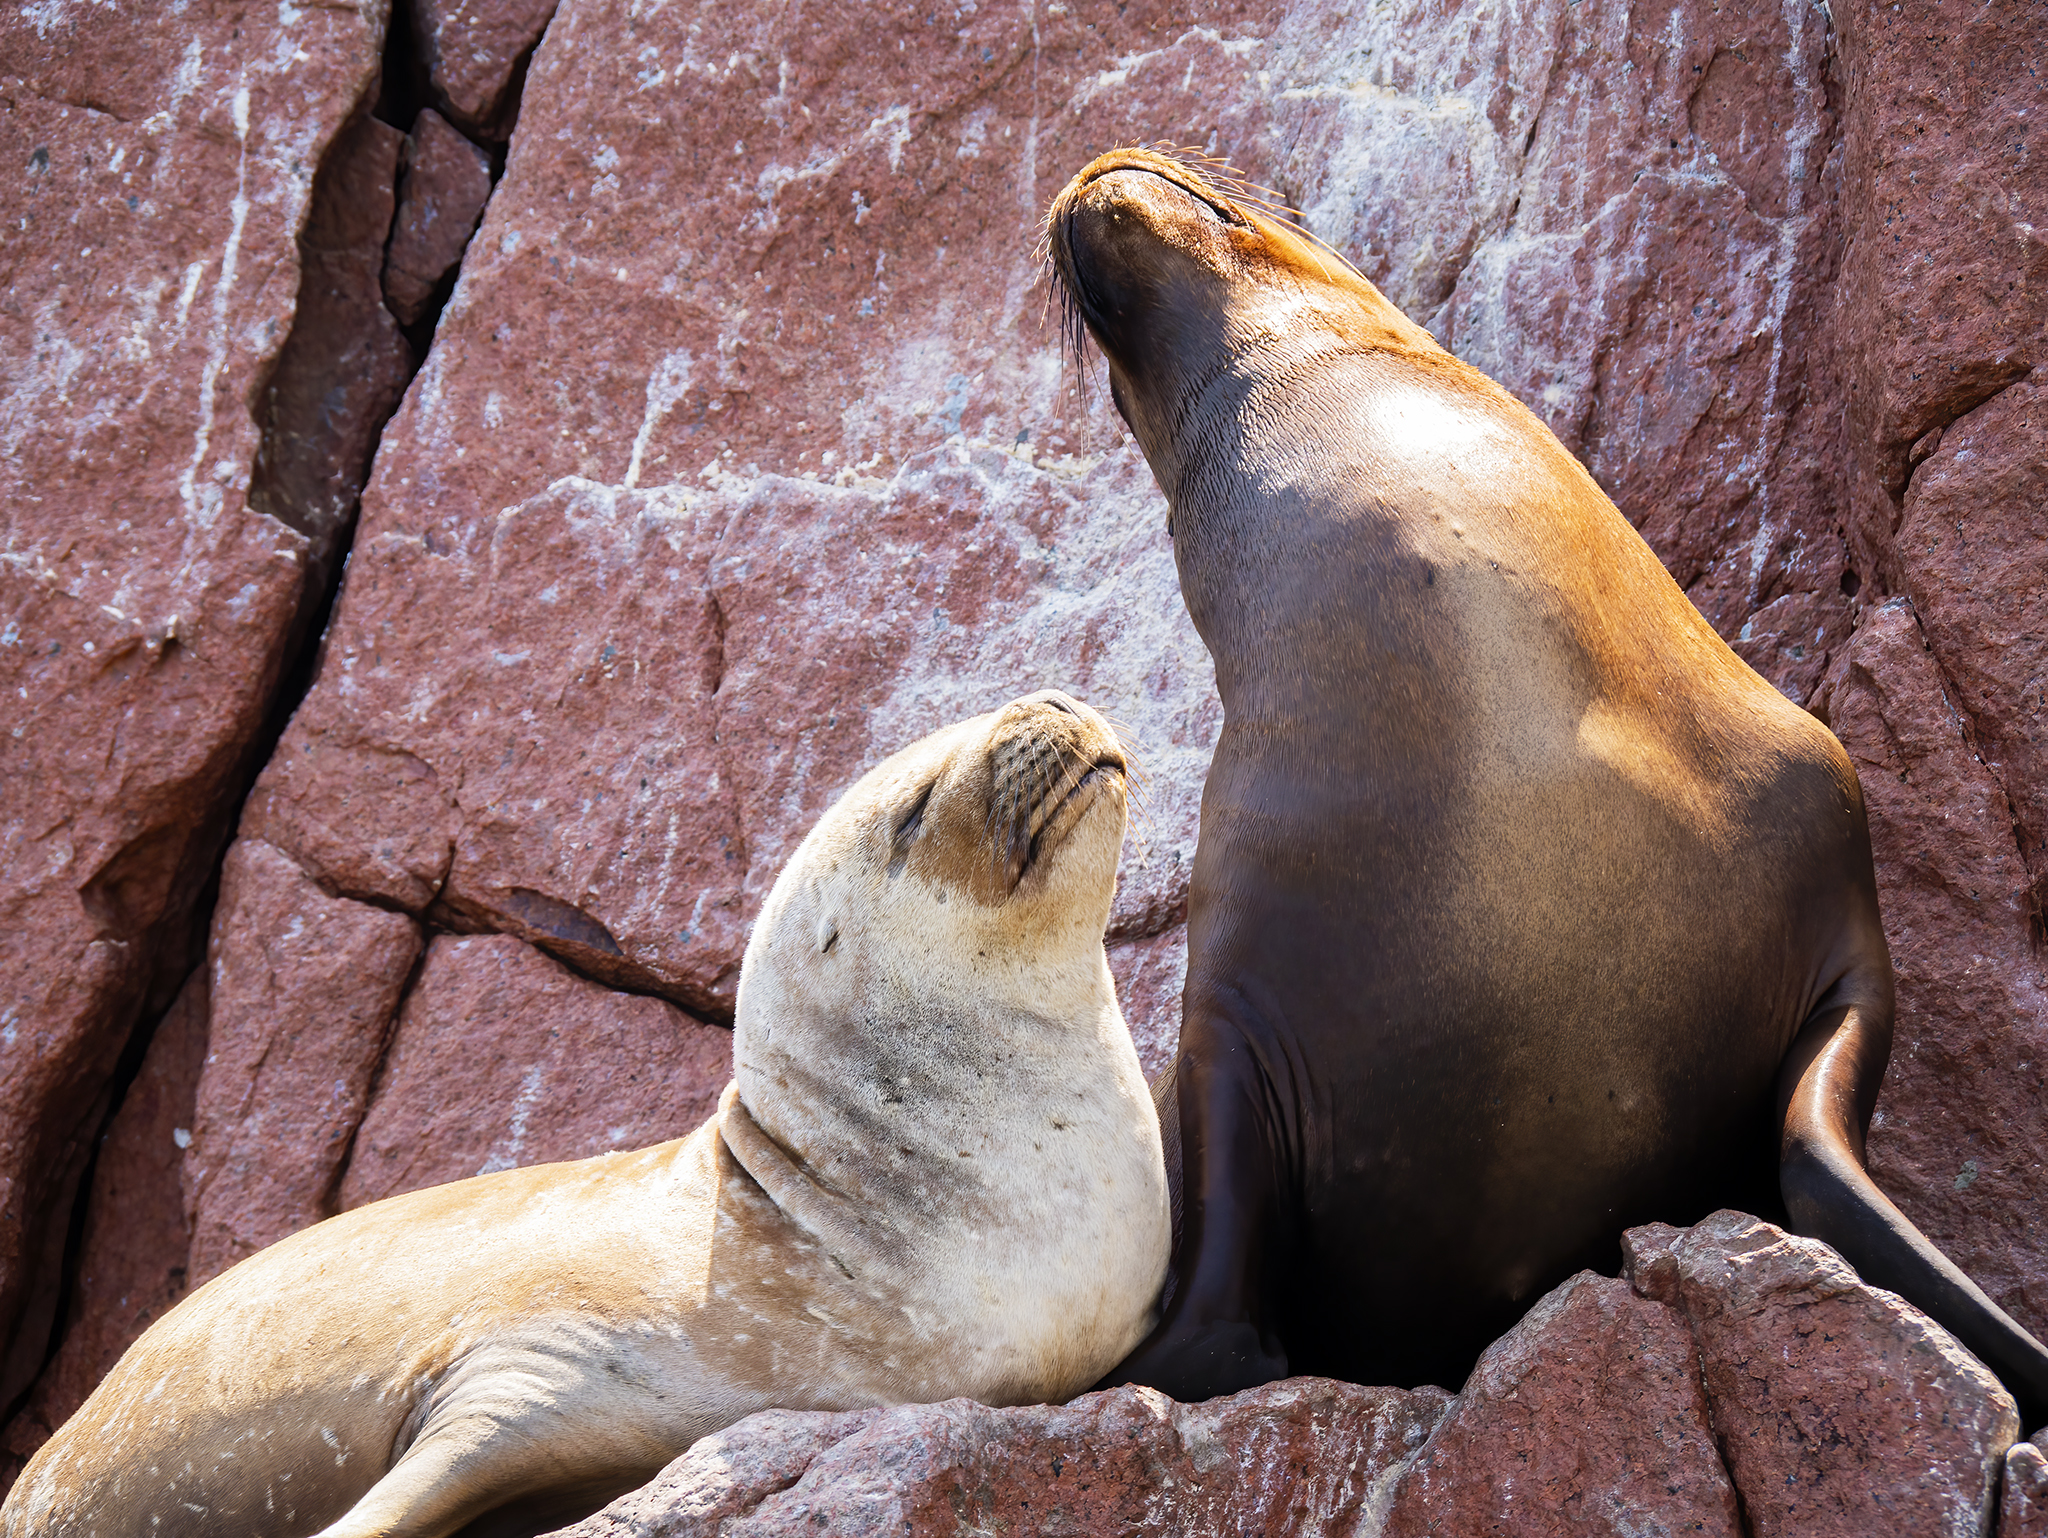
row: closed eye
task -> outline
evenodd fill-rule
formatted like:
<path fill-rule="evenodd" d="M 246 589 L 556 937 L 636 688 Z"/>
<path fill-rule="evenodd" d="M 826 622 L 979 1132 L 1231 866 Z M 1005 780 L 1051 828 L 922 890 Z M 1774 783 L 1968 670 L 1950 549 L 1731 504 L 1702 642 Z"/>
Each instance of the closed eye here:
<path fill-rule="evenodd" d="M 886 870 L 889 876 L 899 875 L 905 866 L 909 849 L 921 830 L 924 815 L 935 785 L 927 785 L 897 821 L 892 837 L 892 857 Z"/>

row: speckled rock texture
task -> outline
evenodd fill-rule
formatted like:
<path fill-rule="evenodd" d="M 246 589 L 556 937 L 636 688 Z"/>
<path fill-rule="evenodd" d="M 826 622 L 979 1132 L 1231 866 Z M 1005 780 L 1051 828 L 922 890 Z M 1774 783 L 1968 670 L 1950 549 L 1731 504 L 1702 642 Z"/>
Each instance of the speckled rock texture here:
<path fill-rule="evenodd" d="M 1514 1329 L 1483 1353 L 1447 1418 L 1402 1478 L 1385 1530 L 1388 1535 L 1461 1534 L 1571 1535 L 1593 1533 L 1743 1535 L 1736 1496 L 1715 1444 L 1697 1350 L 1684 1316 L 1666 1303 L 1640 1297 L 1627 1282 L 1581 1273 L 1539 1302 Z"/>
<path fill-rule="evenodd" d="M 410 6 L 416 47 L 430 78 L 433 94 L 451 119 L 476 138 L 501 141 L 508 137 L 517 114 L 517 80 L 556 7 L 557 0 L 413 0 Z"/>
<path fill-rule="evenodd" d="M 382 266 L 395 211 L 394 187 L 405 139 L 395 128 L 359 112 L 326 152 L 309 217 L 298 238 L 302 272 L 292 329 L 254 406 L 264 434 L 249 486 L 248 506 L 308 535 L 310 563 L 319 577 L 342 550 L 380 431 L 413 374 L 415 360 L 396 319 L 383 305 Z"/>
<path fill-rule="evenodd" d="M 76 1275 L 62 1326 L 62 1347 L 37 1380 L 28 1401 L 0 1436 L 0 1452 L 22 1462 L 73 1413 L 137 1335 L 189 1291 L 189 1233 L 180 1184 L 182 1153 L 190 1142 L 196 1096 L 207 1048 L 208 971 L 196 969 L 154 1032 L 141 1066 L 96 1153 Z"/>
<path fill-rule="evenodd" d="M 1253 1532 L 1283 1537 L 1378 1531 L 1394 1479 L 1443 1414 L 1448 1396 L 1433 1388 L 1410 1392 L 1301 1377 L 1198 1405 L 1180 1405 L 1149 1389 L 1123 1388 L 1083 1396 L 1066 1406 L 993 1409 L 966 1400 L 839 1414 L 766 1411 L 702 1441 L 648 1485 L 563 1533 L 588 1538 L 764 1538 L 771 1534 L 820 1531 L 846 1538 L 949 1538 L 970 1533 L 1169 1535 Z"/>
<path fill-rule="evenodd" d="M 431 942 L 398 1020 L 337 1197 L 341 1210 L 435 1184 L 525 1164 L 578 1158 L 649 1145 L 683 1135 L 708 1119 L 731 1072 L 731 1032 L 695 1021 L 663 1000 L 615 992 L 588 981 L 510 936 L 440 936 Z"/>
<path fill-rule="evenodd" d="M 2048 1460 L 2038 1445 L 2028 1441 L 2016 1443 L 2006 1454 L 2002 1495 L 1996 1538 L 2040 1538 L 2048 1533 Z"/>
<path fill-rule="evenodd" d="M 420 112 L 406 140 L 403 175 L 396 185 L 398 201 L 382 273 L 383 297 L 390 313 L 400 325 L 412 325 L 426 314 L 439 286 L 460 260 L 492 191 L 490 160 L 486 153 L 430 108 Z"/>
<path fill-rule="evenodd" d="M 421 948 L 419 928 L 404 915 L 324 894 L 282 853 L 259 840 L 241 839 L 229 850 L 212 949 L 208 1041 L 182 1173 L 184 1207 L 191 1234 L 189 1283 L 197 1286 L 274 1241 L 329 1215 L 403 989 Z M 300 921 L 285 929 L 267 925 L 264 914 L 291 911 Z"/>
<path fill-rule="evenodd" d="M 1829 1248 L 1738 1212 L 1723 1211 L 1682 1232 L 1658 1224 L 1629 1231 L 1624 1246 L 1636 1290 L 1682 1309 L 1697 1344 L 1715 1434 L 1754 1538 L 1889 1532 L 1966 1536 L 1985 1532 L 1995 1507 L 2001 1466 L 2020 1429 L 2015 1404 L 1994 1377 L 1944 1330 L 1895 1295 L 1867 1285 Z"/>
<path fill-rule="evenodd" d="M 211 885 L 304 609 L 315 540 L 247 503 L 262 434 L 254 407 L 293 322 L 302 269 L 298 244 L 320 163 L 376 76 L 384 6 L 251 9 L 229 0 L 195 0 L 186 6 L 9 5 L 0 15 L 0 351 L 0 741 L 0 1405 L 13 1405 L 43 1367 L 63 1307 L 65 1240 L 84 1170 L 112 1107 L 114 1076 L 137 1026 L 161 1018 L 200 957 Z"/>
<path fill-rule="evenodd" d="M 570 1156 L 684 1128 L 715 1090 L 745 930 L 782 859 L 822 807 L 875 758 L 932 726 L 1050 683 L 1115 716 L 1149 775 L 1112 923 L 1110 961 L 1147 1067 L 1172 1057 L 1200 788 L 1219 722 L 1208 660 L 1179 603 L 1162 501 L 1109 404 L 1100 365 L 1064 352 L 1034 249 L 1045 201 L 1103 145 L 1167 140 L 1231 158 L 1463 356 L 1517 392 L 1581 456 L 1731 645 L 1839 732 L 1864 777 L 1902 1012 L 1870 1151 L 1885 1188 L 2017 1318 L 2048 1331 L 2048 1010 L 2043 705 L 2048 159 L 2029 149 L 2048 61 L 2048 13 L 1969 0 L 1681 1 L 1652 20 L 1620 0 L 1135 0 L 990 7 L 719 6 L 708 0 L 414 0 L 388 50 L 385 8 L 114 7 L 53 0 L 0 14 L 1 697 L 0 1132 L 0 1480 L 184 1266 L 194 1278 L 339 1205 L 507 1160 Z M 152 1096 L 151 1040 L 201 1008 L 209 1057 L 191 1121 L 148 1179 L 182 1194 L 177 1215 L 101 1223 L 101 1172 Z M 600 1044 L 581 1062 L 519 1002 L 536 1000 Z M 346 577 L 316 658 L 299 654 L 348 545 Z M 1598 1457 L 1557 1478 L 1618 1489 Z M 139 1278 L 118 1306 L 88 1275 Z M 208 986 L 170 1005 L 205 953 Z"/>
<path fill-rule="evenodd" d="M 2003 1306 L 2038 1334 L 2048 1331 L 2048 1248 L 2038 1241 L 2048 1205 L 2048 976 L 2042 914 L 2048 901 L 2048 787 L 2040 768 L 2048 642 L 2042 615 L 2047 517 L 2038 366 L 2048 345 L 2048 160 L 2029 150 L 2048 66 L 2048 17 L 2034 9 L 1856 0 L 1835 10 L 1842 109 L 1842 256 L 1834 322 L 1847 402 L 1842 503 L 1853 566 L 1865 575 L 1863 631 L 1829 663 L 1841 685 L 1816 702 L 1855 756 L 1869 802 L 1888 936 L 1899 977 L 1900 1013 L 1891 1066 L 1870 1139 L 1874 1173 L 1894 1199 Z M 1874 621 L 1871 606 L 1904 603 Z"/>

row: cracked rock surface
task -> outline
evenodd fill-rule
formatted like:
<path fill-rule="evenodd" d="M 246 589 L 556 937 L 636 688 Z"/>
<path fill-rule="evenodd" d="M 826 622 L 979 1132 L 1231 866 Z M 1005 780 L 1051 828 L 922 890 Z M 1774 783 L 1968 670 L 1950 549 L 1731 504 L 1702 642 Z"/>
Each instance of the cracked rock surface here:
<path fill-rule="evenodd" d="M 580 1538 L 747 1538 L 799 1531 L 895 1538 L 978 1532 L 1159 1535 L 1256 1532 L 1291 1538 L 1334 1532 L 1378 1533 L 1394 1478 L 1444 1414 L 1448 1396 L 1436 1389 L 1404 1391 L 1301 1377 L 1198 1405 L 1180 1405 L 1149 1389 L 1123 1388 L 1082 1396 L 1066 1406 L 993 1409 L 966 1400 L 841 1414 L 768 1411 L 702 1441 L 649 1484 L 564 1533 Z"/>
<path fill-rule="evenodd" d="M 383 28 L 382 7 L 250 10 L 228 0 L 197 0 L 187 7 L 9 7 L 0 18 L 0 195 L 7 231 L 0 269 L 0 666 L 7 702 L 0 774 L 0 1404 L 13 1405 L 42 1369 L 59 1309 L 70 1213 L 111 1104 L 113 1074 L 137 1025 L 162 1015 L 199 958 L 209 890 L 303 606 L 317 542 L 247 503 L 261 432 L 252 408 L 293 322 L 301 269 L 297 242 L 323 155 L 375 75 Z"/>
<path fill-rule="evenodd" d="M 872 760 L 931 727 L 1047 684 L 1071 689 L 1121 722 L 1149 775 L 1111 925 L 1111 965 L 1147 1067 L 1172 1057 L 1200 788 L 1220 720 L 1208 660 L 1180 605 L 1162 501 L 1109 404 L 1100 366 L 1064 355 L 1035 254 L 1039 213 L 1072 170 L 1108 143 L 1171 141 L 1231 158 L 1461 355 L 1505 382 L 1579 454 L 1732 646 L 1838 731 L 1863 775 L 1902 1009 L 1870 1154 L 1885 1189 L 2017 1318 L 2048 1331 L 2047 781 L 2043 776 L 2048 429 L 2038 376 L 2048 309 L 2048 157 L 2033 153 L 2048 17 L 1954 0 L 1681 0 L 1651 24 L 1624 1 L 1072 0 L 1012 8 L 446 0 L 339 8 L 34 6 L 0 17 L 0 776 L 0 1414 L 17 1464 L 157 1309 L 249 1248 L 355 1202 L 502 1163 L 571 1156 L 687 1130 L 716 1092 L 745 930 L 782 860 L 821 809 Z M 1663 1458 L 1684 1491 L 1710 1489 L 1670 1332 L 1681 1305 L 1586 1282 L 1494 1352 L 1501 1393 L 1468 1391 L 1417 1468 L 1461 1467 L 1458 1436 L 1540 1472 L 1558 1530 L 1588 1530 Z M 1636 1362 L 1664 1363 L 1636 1453 L 1531 1431 L 1524 1400 L 1598 1406 Z M 1414 1480 L 1399 1521 L 1506 1521 L 1524 1477 L 1498 1461 L 1482 1477 Z M 1742 1522 L 1765 1529 L 1732 1457 Z"/>

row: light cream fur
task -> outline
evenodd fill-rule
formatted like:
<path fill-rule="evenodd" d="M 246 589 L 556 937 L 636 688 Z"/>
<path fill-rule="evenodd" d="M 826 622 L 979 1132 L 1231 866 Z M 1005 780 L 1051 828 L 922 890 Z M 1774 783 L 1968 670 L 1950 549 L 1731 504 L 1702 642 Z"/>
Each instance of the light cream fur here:
<path fill-rule="evenodd" d="M 832 1409 L 967 1395 L 997 1405 L 1069 1398 L 1113 1366 L 1148 1330 L 1168 1254 L 1168 1212 L 1157 1120 L 1113 991 L 1102 943 L 1124 823 L 1124 762 L 1101 719 L 1064 696 L 1044 693 L 942 731 L 896 754 L 864 777 L 824 816 L 782 872 L 757 923 L 741 974 L 734 1075 L 715 1118 L 684 1139 L 637 1152 L 482 1176 L 372 1204 L 285 1239 L 203 1287 L 151 1328 L 25 1471 L 3 1509 L 5 1535 L 442 1535 L 497 1507 L 582 1495 L 583 1507 L 643 1481 L 698 1438 L 765 1406 Z"/>

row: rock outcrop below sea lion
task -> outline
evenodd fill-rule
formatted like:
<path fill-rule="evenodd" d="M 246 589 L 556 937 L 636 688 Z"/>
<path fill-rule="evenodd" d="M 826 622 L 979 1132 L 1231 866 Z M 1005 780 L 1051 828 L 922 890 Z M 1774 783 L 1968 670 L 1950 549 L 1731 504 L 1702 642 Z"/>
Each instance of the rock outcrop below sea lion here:
<path fill-rule="evenodd" d="M 1685 1230 L 1655 1227 L 1630 1231 L 1628 1280 L 1583 1273 L 1557 1288 L 1485 1354 L 1460 1393 L 1388 1390 L 1299 1377 L 1194 1406 L 1131 1386 L 1089 1395 L 1062 1408 L 993 1410 L 961 1401 L 839 1416 L 767 1412 L 707 1439 L 649 1483 L 561 1538 L 728 1538 L 800 1530 L 931 1538 L 989 1532 L 1014 1534 L 1259 1532 L 1289 1538 L 1340 1532 L 1368 1538 L 1480 1533 L 1506 1538 L 1655 1533 L 1857 1538 L 1873 1532 L 1972 1534 L 1991 1530 L 2001 1467 L 2023 1471 L 2007 1491 L 2004 1538 L 2033 1531 L 2041 1500 L 2038 1453 L 2015 1437 L 2011 1400 L 1951 1338 L 1893 1295 L 1862 1285 L 1825 1247 L 1730 1211 Z"/>

